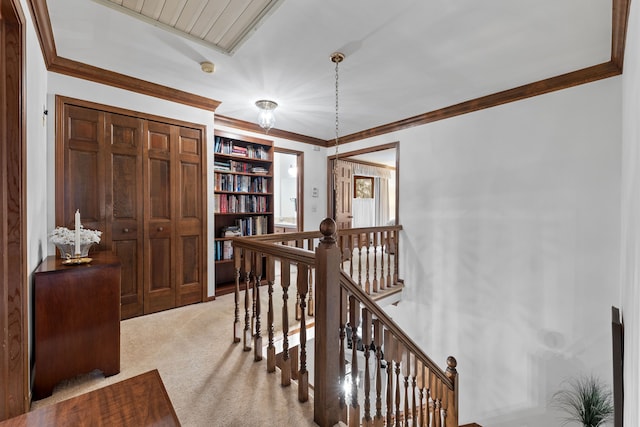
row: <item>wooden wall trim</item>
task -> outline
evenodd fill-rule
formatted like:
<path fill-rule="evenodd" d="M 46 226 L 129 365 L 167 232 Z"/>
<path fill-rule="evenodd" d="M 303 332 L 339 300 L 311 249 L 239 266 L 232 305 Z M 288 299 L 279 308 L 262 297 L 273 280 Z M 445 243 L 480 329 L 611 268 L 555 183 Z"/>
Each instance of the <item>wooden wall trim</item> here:
<path fill-rule="evenodd" d="M 48 9 L 45 0 L 28 0 L 35 27 L 48 71 L 55 72 L 138 93 L 210 111 L 215 111 L 221 102 L 212 99 L 132 77 L 58 56 L 56 50 Z"/>
<path fill-rule="evenodd" d="M 321 139 L 282 130 L 271 128 L 267 136 L 272 137 L 276 137 L 323 147 L 328 146 L 327 141 Z M 257 124 L 220 115 L 216 115 L 213 122 L 218 126 L 225 126 L 259 133 L 263 133 L 264 129 Z"/>
<path fill-rule="evenodd" d="M 0 0 L 0 74 L 4 83 L 0 88 L 0 172 L 0 202 L 2 209 L 0 216 L 0 245 L 4 259 L 0 268 L 0 339 L 4 344 L 0 350 L 0 421 L 28 411 L 30 398 L 29 375 L 29 316 L 26 217 L 26 102 L 26 87 L 25 83 L 26 67 L 26 50 L 25 17 L 19 0 Z"/>
<path fill-rule="evenodd" d="M 96 67 L 58 56 L 54 60 L 48 67 L 49 71 L 67 75 L 126 90 L 206 110 L 213 111 L 219 106 L 220 102 L 215 100 L 136 78 L 104 69 Z"/>
<path fill-rule="evenodd" d="M 39 40 L 45 63 L 47 68 L 51 65 L 57 56 L 54 38 L 47 6 L 46 4 L 46 0 L 30 0 L 27 2 L 30 9 L 32 18 L 34 22 L 34 26 Z"/>
<path fill-rule="evenodd" d="M 478 98 L 440 109 L 363 131 L 340 137 L 339 143 L 343 144 L 397 131 L 477 111 L 555 91 L 615 76 L 621 74 L 621 69 L 612 61 L 557 76 Z M 327 145 L 335 140 L 327 140 Z"/>
<path fill-rule="evenodd" d="M 613 0 L 612 25 L 612 35 L 611 60 L 622 72 L 624 60 L 624 54 L 626 42 L 626 36 L 628 24 L 628 19 L 630 11 L 630 6 L 631 0 Z"/>

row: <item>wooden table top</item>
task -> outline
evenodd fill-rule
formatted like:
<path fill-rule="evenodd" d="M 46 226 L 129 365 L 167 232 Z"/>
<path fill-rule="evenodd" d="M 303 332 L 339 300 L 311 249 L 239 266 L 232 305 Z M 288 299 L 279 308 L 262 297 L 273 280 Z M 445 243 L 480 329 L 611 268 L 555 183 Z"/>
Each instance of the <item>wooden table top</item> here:
<path fill-rule="evenodd" d="M 149 426 L 181 426 L 157 369 L 139 375 L 55 404 L 49 405 L 7 420 L 0 422 L 0 426 L 35 426 L 134 426 L 138 427 Z"/>

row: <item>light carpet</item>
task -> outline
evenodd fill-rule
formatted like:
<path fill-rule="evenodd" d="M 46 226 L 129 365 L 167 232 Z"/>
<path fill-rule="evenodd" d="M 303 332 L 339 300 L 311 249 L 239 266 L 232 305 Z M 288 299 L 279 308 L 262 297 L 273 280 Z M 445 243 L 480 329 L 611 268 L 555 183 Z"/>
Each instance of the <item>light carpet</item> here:
<path fill-rule="evenodd" d="M 297 384 L 286 387 L 280 386 L 280 371 L 270 375 L 266 371 L 266 360 L 254 363 L 253 352 L 243 352 L 241 343 L 234 345 L 232 327 L 234 307 L 232 294 L 219 297 L 215 300 L 121 321 L 121 373 L 107 378 L 96 372 L 61 383 L 51 397 L 33 402 L 32 410 L 91 391 L 154 369 L 158 369 L 181 424 L 188 427 L 193 426 L 317 426 L 313 421 L 313 400 L 303 403 L 297 402 Z"/>

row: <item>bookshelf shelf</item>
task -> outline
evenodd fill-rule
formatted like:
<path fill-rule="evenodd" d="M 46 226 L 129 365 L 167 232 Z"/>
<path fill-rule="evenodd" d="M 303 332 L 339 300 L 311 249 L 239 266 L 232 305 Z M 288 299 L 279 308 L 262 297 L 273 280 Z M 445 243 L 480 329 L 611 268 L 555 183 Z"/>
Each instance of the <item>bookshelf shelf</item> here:
<path fill-rule="evenodd" d="M 233 254 L 230 237 L 248 235 L 274 233 L 273 206 L 273 145 L 272 141 L 220 131 L 215 131 L 214 136 L 214 184 L 215 252 L 215 274 L 216 294 L 223 294 L 232 288 L 235 277 Z"/>

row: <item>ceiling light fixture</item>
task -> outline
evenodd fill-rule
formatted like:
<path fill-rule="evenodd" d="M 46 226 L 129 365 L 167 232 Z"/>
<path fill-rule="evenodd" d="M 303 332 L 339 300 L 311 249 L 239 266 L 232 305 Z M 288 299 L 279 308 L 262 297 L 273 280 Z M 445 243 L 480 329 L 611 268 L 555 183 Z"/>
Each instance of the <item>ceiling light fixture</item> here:
<path fill-rule="evenodd" d="M 338 163 L 339 131 L 339 63 L 345 59 L 345 54 L 338 52 L 334 52 L 330 57 L 331 61 L 335 64 L 335 155 L 333 173 L 333 179 L 334 183 L 333 187 L 334 197 L 334 219 L 337 223 L 337 215 L 339 202 L 338 181 Z"/>
<path fill-rule="evenodd" d="M 254 103 L 258 108 L 260 110 L 258 114 L 258 123 L 261 128 L 265 129 L 265 132 L 268 133 L 270 129 L 275 125 L 275 119 L 274 110 L 279 105 L 275 102 L 270 100 L 259 100 Z"/>
<path fill-rule="evenodd" d="M 200 63 L 201 66 L 201 70 L 206 73 L 213 73 L 215 70 L 215 66 L 212 62 L 206 61 Z"/>

